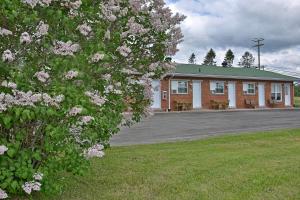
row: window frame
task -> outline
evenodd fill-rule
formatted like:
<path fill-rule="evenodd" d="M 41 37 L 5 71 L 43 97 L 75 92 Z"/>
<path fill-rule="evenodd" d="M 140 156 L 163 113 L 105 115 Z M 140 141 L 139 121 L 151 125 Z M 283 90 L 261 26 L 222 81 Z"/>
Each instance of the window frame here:
<path fill-rule="evenodd" d="M 184 95 L 189 94 L 189 81 L 187 80 L 171 80 L 171 94 L 180 95 Z M 179 92 L 179 84 L 180 86 L 179 82 L 185 82 L 186 86 L 186 92 L 182 93 L 184 92 Z M 173 89 L 173 82 L 178 82 L 176 83 L 177 87 L 176 89 Z M 174 90 L 176 90 L 176 93 L 174 93 Z"/>
<path fill-rule="evenodd" d="M 271 100 L 277 102 L 283 102 L 283 91 L 282 84 L 280 83 L 272 83 L 271 86 Z M 278 96 L 279 98 L 278 94 L 280 94 L 280 100 L 278 100 Z M 273 93 L 274 95 L 274 100 L 273 97 Z"/>

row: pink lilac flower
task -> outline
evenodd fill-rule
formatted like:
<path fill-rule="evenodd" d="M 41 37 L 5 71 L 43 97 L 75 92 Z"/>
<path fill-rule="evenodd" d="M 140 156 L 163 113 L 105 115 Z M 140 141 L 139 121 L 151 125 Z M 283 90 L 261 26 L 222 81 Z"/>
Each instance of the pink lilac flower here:
<path fill-rule="evenodd" d="M 11 62 L 15 60 L 15 55 L 9 50 L 5 50 L 2 55 L 2 60 L 5 62 Z"/>
<path fill-rule="evenodd" d="M 55 46 L 53 50 L 54 54 L 66 56 L 66 55 L 70 55 L 73 56 L 74 54 L 75 53 L 79 51 L 80 49 L 80 48 L 79 44 L 74 44 L 70 41 L 66 42 L 58 41 L 55 44 Z"/>
<path fill-rule="evenodd" d="M 70 80 L 77 77 L 79 74 L 79 72 L 77 71 L 71 70 L 67 72 L 65 76 L 66 79 Z"/>
<path fill-rule="evenodd" d="M 86 158 L 89 158 L 87 159 L 95 157 L 101 158 L 106 154 L 102 151 L 104 148 L 104 146 L 100 144 L 98 144 L 94 145 L 95 146 L 89 148 L 85 153 Z"/>
<path fill-rule="evenodd" d="M 91 26 L 90 26 L 85 23 L 83 24 L 78 26 L 77 29 L 77 31 L 78 29 L 80 33 L 85 36 L 89 36 L 91 34 L 92 30 Z"/>
<path fill-rule="evenodd" d="M 80 107 L 74 107 L 72 108 L 71 108 L 68 114 L 70 115 L 68 116 L 75 116 L 81 113 L 83 109 Z"/>
<path fill-rule="evenodd" d="M 17 88 L 17 84 L 12 82 L 4 81 L 1 83 L 1 86 L 13 89 L 16 89 Z"/>
<path fill-rule="evenodd" d="M 83 116 L 81 119 L 82 123 L 86 125 L 90 122 L 94 120 L 94 117 L 90 116 Z"/>
<path fill-rule="evenodd" d="M 25 32 L 21 34 L 20 39 L 20 43 L 23 44 L 30 44 L 32 41 L 31 37 L 28 32 Z"/>
<path fill-rule="evenodd" d="M 86 94 L 85 95 L 89 97 L 90 97 L 91 102 L 99 106 L 102 106 L 105 102 L 106 104 L 107 99 L 104 97 L 100 96 L 98 91 L 91 92 L 89 91 L 84 93 Z"/>
<path fill-rule="evenodd" d="M 3 155 L 8 149 L 5 145 L 0 145 L 0 155 Z"/>
<path fill-rule="evenodd" d="M 0 188 L 0 199 L 4 199 L 8 198 L 8 196 L 6 192 Z"/>
<path fill-rule="evenodd" d="M 0 36 L 7 36 L 12 35 L 12 32 L 11 31 L 4 28 L 1 28 L 0 26 Z"/>
<path fill-rule="evenodd" d="M 34 76 L 35 77 L 41 82 L 44 83 L 50 78 L 50 76 L 47 72 L 43 71 L 39 71 L 41 72 L 36 72 Z"/>
<path fill-rule="evenodd" d="M 33 190 L 34 191 L 40 191 L 41 187 L 41 183 L 33 181 L 29 182 L 24 182 L 26 183 L 22 185 L 22 189 L 28 194 L 31 194 Z"/>
<path fill-rule="evenodd" d="M 131 49 L 125 45 L 122 46 L 117 48 L 117 51 L 124 57 L 129 57 L 127 56 L 131 53 Z"/>
<path fill-rule="evenodd" d="M 35 36 L 39 38 L 42 36 L 44 36 L 48 34 L 49 26 L 50 25 L 46 24 L 42 21 L 40 21 L 38 27 L 37 25 Z"/>
<path fill-rule="evenodd" d="M 94 54 L 91 58 L 91 62 L 93 63 L 96 63 L 100 61 L 101 60 L 103 60 L 105 55 L 103 54 L 98 53 Z"/>

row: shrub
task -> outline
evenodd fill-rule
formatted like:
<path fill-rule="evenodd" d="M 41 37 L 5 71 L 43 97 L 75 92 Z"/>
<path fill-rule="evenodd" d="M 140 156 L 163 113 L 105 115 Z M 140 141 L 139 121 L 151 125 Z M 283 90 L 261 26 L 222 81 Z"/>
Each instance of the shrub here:
<path fill-rule="evenodd" d="M 76 174 L 82 174 L 87 167 L 89 158 L 104 156 L 103 148 L 108 146 L 110 137 L 118 132 L 120 125 L 127 125 L 132 121 L 139 121 L 142 115 L 148 113 L 151 100 L 151 79 L 163 76 L 173 65 L 170 61 L 170 56 L 175 55 L 177 45 L 183 38 L 178 24 L 185 18 L 179 14 L 173 15 L 169 8 L 165 7 L 163 0 L 107 0 L 103 1 L 85 0 L 0 0 L 0 51 L 1 55 L 0 66 L 0 188 L 0 199 L 15 195 L 30 194 L 34 191 L 53 192 L 58 185 L 52 177 L 59 172 L 70 172 Z"/>

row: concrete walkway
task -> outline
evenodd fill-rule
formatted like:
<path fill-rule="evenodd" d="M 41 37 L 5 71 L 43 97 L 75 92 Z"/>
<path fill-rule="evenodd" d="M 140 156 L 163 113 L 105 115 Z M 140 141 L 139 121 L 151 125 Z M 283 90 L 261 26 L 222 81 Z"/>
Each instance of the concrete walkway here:
<path fill-rule="evenodd" d="M 117 146 L 166 142 L 182 140 L 191 140 L 203 138 L 211 136 L 226 134 L 231 133 L 253 132 L 257 131 L 283 129 L 290 128 L 300 128 L 300 110 L 287 109 L 289 110 L 276 109 L 278 110 L 266 110 L 244 111 L 209 112 L 196 112 L 174 113 L 157 113 L 152 117 L 144 120 L 140 123 L 134 125 L 130 128 L 122 128 L 120 133 L 112 137 L 111 142 L 112 146 Z"/>

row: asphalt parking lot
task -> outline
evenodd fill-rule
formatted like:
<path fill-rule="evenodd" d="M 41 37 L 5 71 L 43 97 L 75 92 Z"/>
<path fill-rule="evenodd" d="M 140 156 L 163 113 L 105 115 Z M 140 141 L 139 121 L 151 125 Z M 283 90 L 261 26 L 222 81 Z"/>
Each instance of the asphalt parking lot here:
<path fill-rule="evenodd" d="M 173 113 L 156 113 L 153 117 L 146 119 L 139 123 L 134 125 L 130 128 L 122 128 L 119 134 L 112 137 L 111 142 L 111 146 L 119 146 L 141 144 L 146 144 L 177 141 L 180 140 L 190 140 L 199 139 L 207 137 L 225 134 L 233 134 L 238 133 L 271 130 L 293 128 L 300 128 L 300 110 L 269 110 L 265 111 L 256 111 L 210 112 Z"/>

